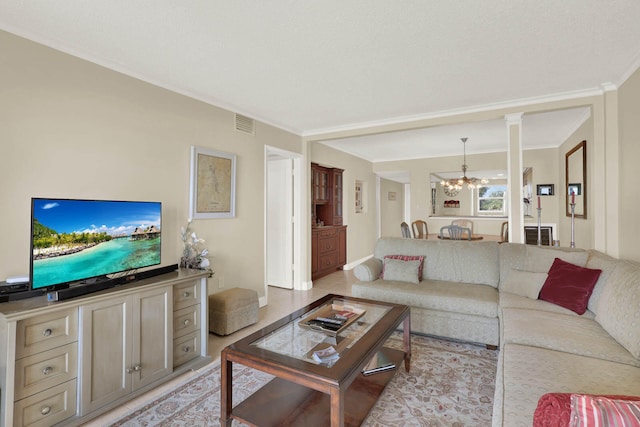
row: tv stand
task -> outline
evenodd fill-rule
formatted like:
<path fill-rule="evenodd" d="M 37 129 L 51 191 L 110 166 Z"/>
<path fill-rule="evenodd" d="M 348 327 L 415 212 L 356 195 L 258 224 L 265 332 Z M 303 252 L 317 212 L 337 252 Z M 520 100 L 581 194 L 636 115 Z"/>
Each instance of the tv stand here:
<path fill-rule="evenodd" d="M 21 426 L 31 420 L 43 427 L 57 425 L 78 426 L 155 388 L 164 383 L 189 371 L 198 369 L 212 361 L 208 353 L 208 308 L 207 280 L 211 274 L 210 270 L 181 270 L 113 287 L 96 294 L 85 295 L 63 302 L 52 304 L 45 295 L 24 300 L 0 303 L 0 392 L 0 427 Z"/>

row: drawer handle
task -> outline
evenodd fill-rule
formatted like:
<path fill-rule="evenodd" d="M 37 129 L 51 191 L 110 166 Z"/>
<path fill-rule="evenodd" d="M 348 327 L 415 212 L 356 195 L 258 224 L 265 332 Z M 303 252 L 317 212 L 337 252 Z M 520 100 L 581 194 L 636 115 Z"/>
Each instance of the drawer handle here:
<path fill-rule="evenodd" d="M 184 325 L 187 326 L 191 324 L 191 320 L 189 319 L 185 319 L 183 322 Z"/>
<path fill-rule="evenodd" d="M 45 406 L 43 407 L 42 407 L 40 412 L 41 412 L 42 415 L 48 415 L 51 411 L 51 407 L 49 406 Z"/>
<path fill-rule="evenodd" d="M 42 372 L 44 376 L 48 375 L 53 372 L 53 368 L 49 366 L 48 366 L 44 368 Z"/>
<path fill-rule="evenodd" d="M 191 347 L 187 345 L 188 346 L 184 346 L 183 348 L 183 352 L 186 353 L 190 352 L 191 348 Z"/>
<path fill-rule="evenodd" d="M 184 292 L 183 294 L 183 298 L 184 297 L 186 298 L 190 296 L 190 292 Z"/>
<path fill-rule="evenodd" d="M 43 331 L 43 336 L 47 337 L 51 335 L 52 334 L 52 330 L 49 328 L 48 328 Z"/>

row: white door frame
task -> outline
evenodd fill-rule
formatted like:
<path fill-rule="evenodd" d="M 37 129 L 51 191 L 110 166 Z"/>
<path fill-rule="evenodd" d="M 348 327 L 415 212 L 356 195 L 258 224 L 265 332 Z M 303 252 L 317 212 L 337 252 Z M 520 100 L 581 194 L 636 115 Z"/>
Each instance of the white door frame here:
<path fill-rule="evenodd" d="M 290 158 L 293 162 L 293 233 L 292 237 L 293 253 L 293 289 L 306 289 L 302 282 L 302 264 L 301 254 L 302 226 L 301 215 L 302 199 L 301 195 L 302 187 L 302 154 L 288 151 L 275 147 L 265 145 L 264 162 L 265 160 L 264 175 L 264 255 L 265 264 L 264 279 L 265 295 L 268 296 L 267 287 L 267 234 L 268 222 L 267 213 L 268 181 L 267 177 L 269 156 L 275 155 L 281 158 Z"/>

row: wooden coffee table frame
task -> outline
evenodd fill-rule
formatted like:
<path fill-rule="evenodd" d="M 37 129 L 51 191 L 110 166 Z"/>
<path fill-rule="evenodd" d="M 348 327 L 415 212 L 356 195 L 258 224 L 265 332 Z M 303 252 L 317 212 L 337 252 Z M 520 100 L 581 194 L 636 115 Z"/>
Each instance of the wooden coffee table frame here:
<path fill-rule="evenodd" d="M 361 370 L 378 351 L 382 351 L 398 366 L 404 361 L 406 372 L 410 370 L 411 349 L 410 336 L 410 311 L 408 306 L 392 304 L 338 295 L 328 295 L 323 298 L 223 349 L 221 356 L 221 426 L 231 426 L 232 418 L 253 426 L 274 427 L 288 425 L 323 426 L 339 427 L 348 426 L 359 426 L 365 418 L 396 371 L 392 370 L 368 376 L 362 375 Z M 276 353 L 251 345 L 252 343 L 332 299 L 340 299 L 390 307 L 389 311 L 368 331 L 330 368 Z M 275 376 L 275 378 L 235 407 L 232 401 L 232 363 L 238 363 Z M 402 322 L 403 326 L 403 351 L 382 347 L 386 341 Z"/>

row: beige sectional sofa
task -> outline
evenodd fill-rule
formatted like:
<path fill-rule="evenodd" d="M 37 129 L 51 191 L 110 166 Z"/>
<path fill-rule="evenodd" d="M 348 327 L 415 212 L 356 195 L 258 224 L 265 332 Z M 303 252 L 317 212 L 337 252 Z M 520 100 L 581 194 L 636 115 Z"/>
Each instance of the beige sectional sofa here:
<path fill-rule="evenodd" d="M 464 340 L 500 347 L 493 415 L 493 426 L 531 426 L 538 399 L 544 394 L 550 392 L 640 396 L 640 265 L 612 258 L 599 252 L 506 243 L 381 238 L 377 241 L 373 257 L 355 268 L 354 272 L 359 282 L 353 285 L 352 294 L 359 297 L 411 305 L 412 332 Z M 602 270 L 581 315 L 571 310 L 537 298 L 556 257 L 578 267 Z M 422 276 L 416 279 L 415 262 L 406 256 L 423 256 Z M 385 280 L 380 278 L 386 256 L 404 256 L 403 260 L 386 260 Z"/>

